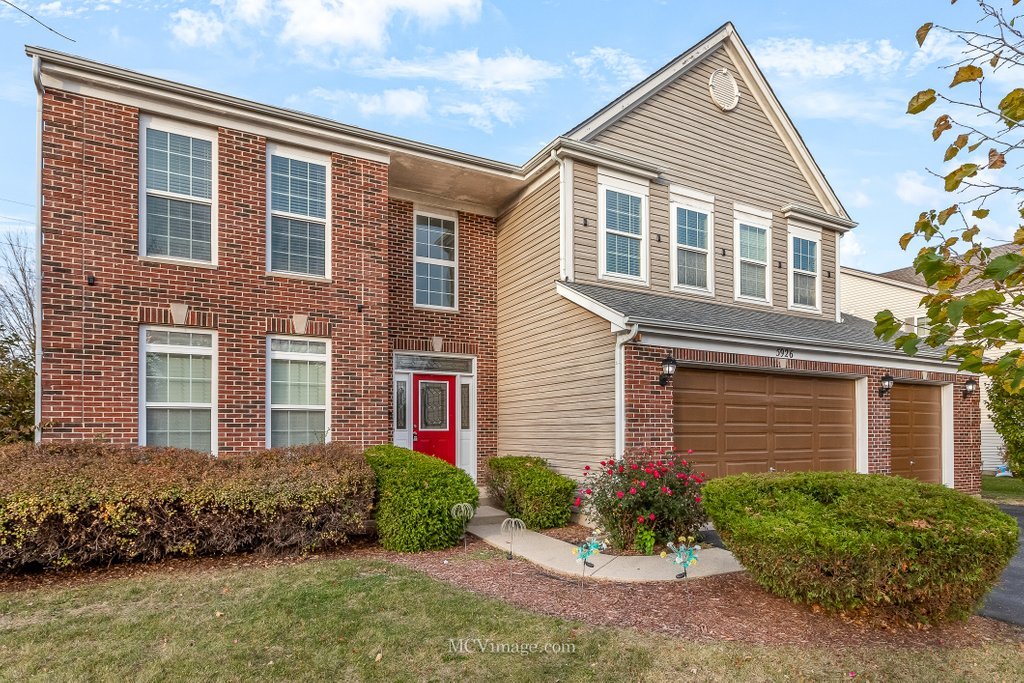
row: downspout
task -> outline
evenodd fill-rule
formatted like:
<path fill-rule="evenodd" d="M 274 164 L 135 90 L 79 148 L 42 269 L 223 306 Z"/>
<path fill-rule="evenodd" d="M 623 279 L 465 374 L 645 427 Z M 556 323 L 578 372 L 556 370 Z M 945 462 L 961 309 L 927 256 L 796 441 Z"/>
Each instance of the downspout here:
<path fill-rule="evenodd" d="M 615 351 L 615 456 L 617 460 L 622 458 L 625 451 L 626 435 L 625 360 L 625 346 L 636 338 L 639 332 L 639 324 L 633 324 L 631 329 L 622 331 L 616 333 Z"/>
<path fill-rule="evenodd" d="M 36 279 L 34 287 L 35 358 L 34 369 L 35 373 L 34 384 L 34 439 L 37 444 L 42 440 L 42 382 L 41 367 L 43 355 L 42 336 L 42 262 L 41 251 L 43 242 L 42 231 L 42 181 L 43 168 L 42 139 L 43 125 L 42 120 L 44 88 L 41 81 L 41 62 L 38 55 L 32 55 L 32 74 L 37 93 L 36 122 L 36 206 L 35 255 Z"/>
<path fill-rule="evenodd" d="M 841 242 L 845 235 L 841 232 L 837 241 L 837 252 L 835 276 L 835 298 L 836 302 L 835 305 L 836 309 L 835 314 L 836 323 L 843 323 L 841 307 L 842 303 L 841 288 L 842 277 L 841 272 L 842 265 L 841 260 Z"/>
<path fill-rule="evenodd" d="M 550 158 L 558 162 L 559 168 L 559 280 L 564 281 L 574 281 L 573 247 L 573 183 L 574 167 L 572 158 L 563 157 L 557 149 L 551 149 Z"/>

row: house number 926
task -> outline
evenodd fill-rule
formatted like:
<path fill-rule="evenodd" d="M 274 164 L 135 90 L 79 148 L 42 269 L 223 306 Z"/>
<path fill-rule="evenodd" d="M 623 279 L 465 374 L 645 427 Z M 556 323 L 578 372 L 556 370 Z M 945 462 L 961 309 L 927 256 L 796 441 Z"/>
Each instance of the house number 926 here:
<path fill-rule="evenodd" d="M 779 358 L 793 359 L 795 357 L 795 353 L 793 349 L 784 347 L 780 347 L 776 349 L 776 356 Z"/>

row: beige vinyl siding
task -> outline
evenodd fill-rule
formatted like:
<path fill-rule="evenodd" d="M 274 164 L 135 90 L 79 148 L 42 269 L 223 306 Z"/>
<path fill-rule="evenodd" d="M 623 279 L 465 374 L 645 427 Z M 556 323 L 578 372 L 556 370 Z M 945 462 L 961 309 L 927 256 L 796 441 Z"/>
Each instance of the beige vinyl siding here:
<path fill-rule="evenodd" d="M 787 226 L 780 209 L 791 202 L 825 211 L 764 112 L 759 107 L 723 48 L 719 48 L 657 93 L 592 138 L 594 143 L 654 162 L 663 168 L 668 181 L 715 196 L 715 299 L 723 303 L 734 303 L 733 205 L 738 203 L 772 211 L 773 248 L 771 258 L 773 306 L 788 311 Z M 577 162 L 574 180 L 575 277 L 581 281 L 597 281 L 597 169 Z M 653 182 L 650 186 L 650 237 L 649 244 L 651 289 L 660 293 L 671 291 L 670 255 L 671 241 L 668 187 Z M 837 269 L 835 233 L 825 229 L 822 238 L 822 317 L 834 317 Z M 722 112 L 710 100 L 707 83 L 713 70 L 725 67 L 738 79 L 741 95 L 740 105 L 731 112 Z"/>
<path fill-rule="evenodd" d="M 992 381 L 987 378 L 982 378 L 980 382 L 981 418 L 981 458 L 983 471 L 993 471 L 1005 463 L 1004 454 L 1004 443 L 1002 438 L 996 430 L 986 403 Z"/>
<path fill-rule="evenodd" d="M 580 478 L 583 466 L 614 454 L 614 339 L 608 323 L 558 295 L 554 286 L 559 274 L 559 186 L 557 176 L 515 204 L 498 219 L 497 312 L 498 372 L 498 455 L 534 455 L 546 458 L 556 470 Z"/>

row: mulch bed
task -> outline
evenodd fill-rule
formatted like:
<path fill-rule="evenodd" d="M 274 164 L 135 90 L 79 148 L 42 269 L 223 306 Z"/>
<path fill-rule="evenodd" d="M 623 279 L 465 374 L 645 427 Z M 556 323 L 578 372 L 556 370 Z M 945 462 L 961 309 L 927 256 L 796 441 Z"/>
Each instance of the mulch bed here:
<path fill-rule="evenodd" d="M 460 546 L 451 550 L 410 554 L 391 553 L 370 542 L 359 542 L 334 552 L 305 556 L 238 555 L 226 558 L 177 559 L 153 564 L 122 565 L 106 568 L 9 576 L 0 575 L 0 591 L 15 591 L 39 588 L 64 588 L 159 574 L 270 567 L 333 559 L 359 558 L 383 560 L 412 569 L 471 592 L 499 599 L 531 611 L 601 626 L 627 627 L 679 637 L 698 642 L 731 641 L 762 645 L 807 645 L 840 648 L 872 645 L 907 647 L 933 646 L 970 647 L 992 642 L 1011 642 L 1024 650 L 1024 629 L 975 615 L 967 623 L 922 629 L 870 625 L 826 615 L 763 592 L 744 572 L 697 579 L 646 584 L 605 582 L 588 579 L 582 589 L 578 579 L 549 573 L 521 559 L 506 560 L 500 552 L 473 538 L 466 551 Z"/>

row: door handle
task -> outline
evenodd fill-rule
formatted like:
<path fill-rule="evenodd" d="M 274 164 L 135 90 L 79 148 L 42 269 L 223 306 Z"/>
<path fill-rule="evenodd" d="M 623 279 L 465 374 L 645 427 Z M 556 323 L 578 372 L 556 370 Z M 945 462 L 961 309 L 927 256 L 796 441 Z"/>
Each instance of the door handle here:
<path fill-rule="evenodd" d="M 417 441 L 418 439 L 418 433 L 417 431 L 413 431 L 412 435 L 412 439 L 413 441 Z"/>

